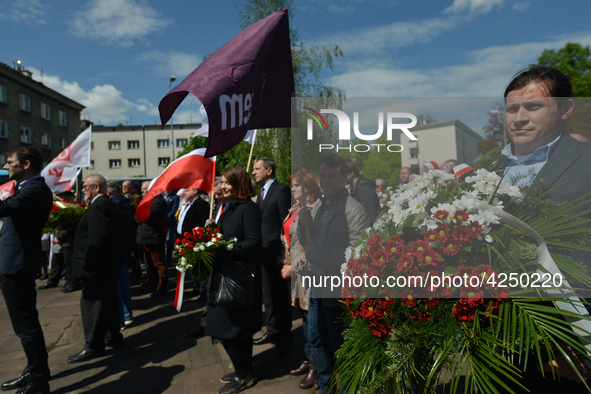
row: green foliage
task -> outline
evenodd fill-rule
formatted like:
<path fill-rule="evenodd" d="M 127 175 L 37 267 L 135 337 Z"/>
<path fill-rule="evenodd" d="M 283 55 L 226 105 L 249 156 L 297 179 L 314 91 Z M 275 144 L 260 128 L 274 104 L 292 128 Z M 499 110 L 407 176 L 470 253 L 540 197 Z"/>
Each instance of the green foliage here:
<path fill-rule="evenodd" d="M 573 92 L 576 97 L 591 97 L 591 51 L 589 46 L 584 47 L 577 43 L 567 43 L 564 47 L 557 50 L 545 49 L 542 54 L 538 59 L 538 64 L 544 66 L 555 68 L 565 74 L 570 80 L 573 86 Z"/>
<path fill-rule="evenodd" d="M 505 107 L 503 103 L 499 102 L 493 106 L 492 110 L 497 112 L 489 112 L 489 120 L 487 125 L 483 127 L 485 135 L 485 139 L 478 142 L 478 149 L 480 153 L 485 153 L 490 151 L 491 149 L 502 146 L 504 141 L 503 134 L 505 130 L 504 124 L 504 115 Z M 506 141 L 509 141 L 508 137 Z"/>
<path fill-rule="evenodd" d="M 86 210 L 82 208 L 61 208 L 63 209 L 53 210 L 51 213 L 43 229 L 43 233 L 61 231 L 73 230 L 76 226 L 81 217 Z"/>
<path fill-rule="evenodd" d="M 387 151 L 386 147 L 393 143 L 385 138 L 383 138 L 375 141 L 374 146 L 369 152 L 341 151 L 343 157 L 349 158 L 355 162 L 359 168 L 362 175 L 366 178 L 372 180 L 380 178 L 384 179 L 386 186 L 396 187 L 398 184 L 401 166 L 401 154 Z M 366 141 L 361 141 L 357 139 L 350 142 L 351 146 L 362 143 L 366 145 Z M 378 151 L 377 144 L 383 144 Z"/>

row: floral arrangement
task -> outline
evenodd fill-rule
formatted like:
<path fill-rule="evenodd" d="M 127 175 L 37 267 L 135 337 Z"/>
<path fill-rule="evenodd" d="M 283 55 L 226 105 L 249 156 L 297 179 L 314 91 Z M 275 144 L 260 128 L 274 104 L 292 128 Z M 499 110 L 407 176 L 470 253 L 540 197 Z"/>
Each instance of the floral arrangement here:
<path fill-rule="evenodd" d="M 543 198 L 547 185 L 540 181 L 520 191 L 493 172 L 480 168 L 460 178 L 446 167 L 442 170 L 435 168 L 422 174 L 390 195 L 384 212 L 355 248 L 347 251 L 347 261 L 341 269 L 342 275 L 353 278 L 365 275 L 372 279 L 361 286 L 349 281 L 342 289 L 344 306 L 347 312 L 343 346 L 338 350 L 334 384 L 345 384 L 348 393 L 395 392 L 400 393 L 433 392 L 436 385 L 448 382 L 451 393 L 457 391 L 459 379 L 464 379 L 466 390 L 490 393 L 513 392 L 509 385 L 518 385 L 519 369 L 511 362 L 526 364 L 530 351 L 534 350 L 541 368 L 545 356 L 552 361 L 558 353 L 566 355 L 560 341 L 584 355 L 587 340 L 572 331 L 573 324 L 563 320 L 562 316 L 590 320 L 574 312 L 547 305 L 552 300 L 544 291 L 559 288 L 590 288 L 591 279 L 582 264 L 566 256 L 574 250 L 590 250 L 583 245 L 590 241 L 588 226 L 591 221 L 571 211 L 589 199 L 559 204 Z M 540 267 L 539 260 L 546 248 L 562 275 L 556 277 Z M 521 227 L 507 224 L 506 217 L 516 218 L 528 224 Z M 547 274 L 550 278 L 550 286 L 543 286 L 541 280 Z M 534 232 L 544 239 L 546 245 L 541 245 Z M 567 355 L 570 368 L 576 368 Z"/>
<path fill-rule="evenodd" d="M 67 231 L 75 229 L 76 226 L 86 209 L 86 204 L 75 200 L 71 203 L 66 203 L 58 201 L 54 202 L 48 219 L 44 227 L 43 232 Z"/>
<path fill-rule="evenodd" d="M 218 224 L 210 223 L 203 227 L 199 227 L 193 228 L 191 232 L 185 232 L 182 237 L 177 238 L 176 243 L 176 248 L 179 259 L 176 267 L 179 272 L 184 272 L 188 270 L 197 278 L 205 273 L 210 271 L 214 260 L 214 256 L 213 252 L 219 248 L 224 247 L 228 250 L 232 250 L 233 246 L 237 241 L 236 237 L 225 241 L 222 235 Z"/>
<path fill-rule="evenodd" d="M 380 207 L 383 208 L 386 206 L 387 202 L 391 198 L 394 193 L 391 186 L 389 186 L 383 191 L 377 192 L 378 197 L 379 199 Z"/>

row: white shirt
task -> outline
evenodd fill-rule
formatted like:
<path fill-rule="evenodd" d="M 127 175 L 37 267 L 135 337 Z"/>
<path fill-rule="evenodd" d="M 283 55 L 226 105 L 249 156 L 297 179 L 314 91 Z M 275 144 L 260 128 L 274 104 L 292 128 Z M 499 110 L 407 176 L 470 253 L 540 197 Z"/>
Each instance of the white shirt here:
<path fill-rule="evenodd" d="M 177 228 L 177 234 L 182 237 L 183 236 L 182 229 L 183 222 L 187 212 L 191 206 L 193 202 L 194 201 L 188 202 L 187 200 L 187 205 L 184 207 L 179 216 Z"/>

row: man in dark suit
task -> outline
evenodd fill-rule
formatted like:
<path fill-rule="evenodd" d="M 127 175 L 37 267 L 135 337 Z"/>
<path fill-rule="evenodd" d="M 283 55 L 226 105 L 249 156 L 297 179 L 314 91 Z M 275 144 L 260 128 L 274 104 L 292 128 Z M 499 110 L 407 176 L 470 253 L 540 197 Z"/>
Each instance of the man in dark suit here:
<path fill-rule="evenodd" d="M 148 220 L 138 225 L 136 236 L 136 242 L 143 245 L 146 257 L 148 273 L 148 280 L 143 284 L 153 292 L 151 296 L 154 297 L 165 295 L 167 291 L 168 281 L 168 268 L 165 261 L 165 240 L 166 236 L 165 232 L 167 212 L 167 205 L 163 196 L 159 194 L 152 201 Z M 145 196 L 148 190 L 150 182 L 144 182 L 141 187 L 142 195 Z"/>
<path fill-rule="evenodd" d="M 176 231 L 181 239 L 185 232 L 191 232 L 193 228 L 204 226 L 206 221 L 209 217 L 209 204 L 199 196 L 199 189 L 184 189 L 183 196 L 185 202 L 179 215 L 179 220 Z M 194 291 L 200 295 L 200 300 L 207 298 L 207 288 L 208 274 L 206 273 L 201 276 L 194 285 Z"/>
<path fill-rule="evenodd" d="M 107 195 L 107 182 L 103 176 L 96 174 L 90 174 L 84 181 L 82 188 L 86 194 L 87 210 L 81 218 L 78 224 L 74 240 L 74 262 L 73 275 L 81 278 L 82 287 L 81 306 L 81 313 L 85 339 L 85 345 L 80 352 L 68 358 L 68 363 L 76 363 L 89 360 L 104 354 L 105 342 L 114 347 L 119 347 L 123 345 L 123 338 L 119 330 L 119 320 L 117 299 L 118 295 L 118 278 L 122 263 L 123 252 L 120 245 L 121 234 L 118 210 Z"/>
<path fill-rule="evenodd" d="M 506 110 L 506 128 L 512 142 L 501 151 L 502 156 L 495 169 L 508 180 L 517 179 L 520 187 L 527 186 L 535 180 L 545 179 L 549 190 L 545 197 L 559 203 L 573 200 L 591 192 L 591 183 L 588 176 L 591 165 L 591 144 L 578 141 L 563 132 L 565 122 L 573 113 L 575 106 L 571 84 L 568 78 L 557 70 L 546 67 L 533 67 L 519 73 L 505 90 Z M 530 362 L 523 376 L 523 383 L 531 392 L 542 393 L 550 393 L 567 391 L 578 392 L 585 390 L 583 386 L 574 382 L 577 378 L 574 371 L 560 358 L 554 361 L 559 376 L 563 378 L 560 382 L 551 377 L 543 378 L 532 362 L 535 358 L 530 356 Z M 585 379 L 591 377 L 591 368 L 569 348 L 564 348 Z M 589 262 L 590 254 L 585 251 L 571 254 L 576 260 Z M 591 203 L 586 203 L 577 208 L 573 212 L 590 211 Z M 524 392 L 514 386 L 517 392 Z M 590 219 L 591 213 L 584 216 Z"/>
<path fill-rule="evenodd" d="M 263 293 L 263 301 L 265 308 L 265 323 L 267 331 L 262 337 L 254 340 L 254 344 L 276 343 L 277 347 L 276 352 L 276 357 L 285 357 L 292 348 L 291 327 L 292 327 L 289 282 L 282 279 L 281 272 L 277 262 L 281 244 L 280 237 L 283 221 L 287 215 L 291 204 L 291 189 L 275 180 L 275 164 L 272 159 L 263 157 L 255 159 L 252 173 L 256 182 L 261 186 L 257 201 L 262 213 L 262 226 L 263 242 L 259 257 L 261 261 L 261 270 Z"/>
<path fill-rule="evenodd" d="M 8 170 L 10 179 L 17 182 L 17 190 L 14 196 L 0 202 L 0 217 L 3 221 L 0 231 L 0 285 L 15 334 L 20 338 L 27 358 L 27 365 L 22 374 L 17 378 L 1 384 L 2 391 L 20 388 L 22 393 L 50 393 L 49 384 L 50 373 L 48 365 L 48 356 L 36 306 L 35 278 L 41 261 L 41 237 L 43 227 L 49 216 L 52 205 L 53 197 L 43 178 L 39 176 L 43 163 L 41 153 L 33 147 L 19 147 L 8 153 L 8 160 L 4 168 Z"/>

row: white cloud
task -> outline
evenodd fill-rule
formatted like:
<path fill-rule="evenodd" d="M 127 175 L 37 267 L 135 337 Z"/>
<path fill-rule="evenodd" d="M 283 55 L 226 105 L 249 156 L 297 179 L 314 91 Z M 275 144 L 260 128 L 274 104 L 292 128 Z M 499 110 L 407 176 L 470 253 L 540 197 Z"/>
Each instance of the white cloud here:
<path fill-rule="evenodd" d="M 156 71 L 160 74 L 169 76 L 173 75 L 177 77 L 177 84 L 180 78 L 183 78 L 192 72 L 202 61 L 203 57 L 198 55 L 171 51 L 166 52 L 162 51 L 152 51 L 142 55 L 140 59 L 154 64 Z"/>
<path fill-rule="evenodd" d="M 356 53 L 360 53 L 365 55 L 372 54 L 378 54 L 392 48 L 397 48 L 427 42 L 447 31 L 451 31 L 465 21 L 467 17 L 452 17 L 446 19 L 434 18 L 421 21 L 407 22 L 396 22 L 389 25 L 357 30 L 355 31 L 335 34 L 309 43 L 312 46 L 325 44 L 331 42 L 338 42 L 339 47 L 343 50 L 346 57 Z"/>
<path fill-rule="evenodd" d="M 470 97 L 502 97 L 504 89 L 514 74 L 531 63 L 535 63 L 540 54 L 547 48 L 560 48 L 568 42 L 577 42 L 584 46 L 591 44 L 591 33 L 582 33 L 575 36 L 562 37 L 549 41 L 490 47 L 467 53 L 467 61 L 453 66 L 425 69 L 404 69 L 385 64 L 377 65 L 369 61 L 361 65 L 357 63 L 345 63 L 346 71 L 329 79 L 332 85 L 345 90 L 347 97 L 447 97 L 451 96 Z"/>
<path fill-rule="evenodd" d="M 11 10 L 7 13 L 0 14 L 0 19 L 10 19 L 16 23 L 39 24 L 46 24 L 46 10 L 51 8 L 49 5 L 43 4 L 38 0 L 16 0 L 11 3 Z"/>
<path fill-rule="evenodd" d="M 529 0 L 521 2 L 518 2 L 513 5 L 513 9 L 517 11 L 521 11 L 529 7 L 531 4 Z"/>
<path fill-rule="evenodd" d="M 146 0 L 92 0 L 86 3 L 83 11 L 76 11 L 71 25 L 72 30 L 77 36 L 99 41 L 108 44 L 113 44 L 123 46 L 131 46 L 135 40 L 141 40 L 151 33 L 158 32 L 171 23 L 171 19 L 166 19 L 157 11 L 148 4 Z"/>
<path fill-rule="evenodd" d="M 87 91 L 80 87 L 77 82 L 62 81 L 58 76 L 54 76 L 43 74 L 43 84 L 48 87 L 81 104 L 86 107 L 83 112 L 91 116 L 91 121 L 95 121 L 104 124 L 124 122 L 128 118 L 130 113 L 135 110 L 151 115 L 158 115 L 158 109 L 146 99 L 139 99 L 136 104 L 122 97 L 122 92 L 118 90 L 112 85 L 107 84 L 94 86 L 91 90 Z M 28 68 L 33 72 L 33 78 L 38 81 L 41 81 L 41 72 L 33 67 Z"/>
<path fill-rule="evenodd" d="M 443 11 L 444 14 L 455 14 L 462 13 L 466 11 L 472 14 L 485 14 L 489 12 L 496 7 L 501 7 L 504 1 L 505 0 L 454 0 L 451 6 L 447 7 Z"/>

